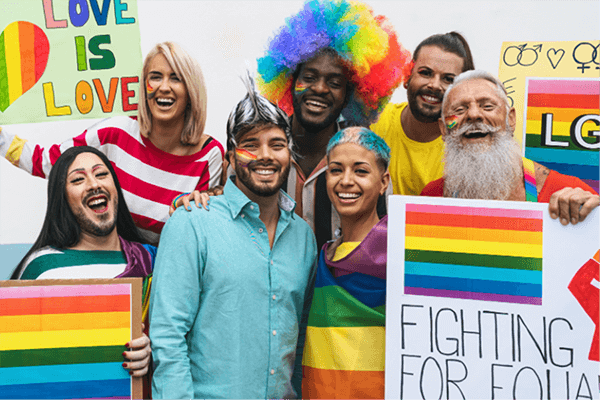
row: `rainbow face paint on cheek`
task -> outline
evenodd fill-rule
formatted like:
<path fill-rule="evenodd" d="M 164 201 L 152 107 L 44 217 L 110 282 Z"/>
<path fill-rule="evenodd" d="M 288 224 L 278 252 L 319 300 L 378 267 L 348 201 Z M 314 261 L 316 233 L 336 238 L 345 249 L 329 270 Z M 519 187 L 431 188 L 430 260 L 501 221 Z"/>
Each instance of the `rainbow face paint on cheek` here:
<path fill-rule="evenodd" d="M 146 84 L 147 99 L 148 98 L 150 101 L 156 94 L 155 90 L 150 84 L 149 79 L 147 79 Z"/>
<path fill-rule="evenodd" d="M 236 149 L 236 153 L 237 159 L 239 163 L 242 167 L 246 167 L 253 161 L 257 159 L 257 156 L 244 149 Z"/>
<path fill-rule="evenodd" d="M 450 130 L 457 126 L 458 120 L 457 122 L 458 118 L 456 115 L 450 115 L 445 118 L 446 129 Z"/>
<path fill-rule="evenodd" d="M 297 82 L 294 89 L 296 95 L 302 94 L 302 93 L 308 89 L 309 88 L 305 85 Z"/>

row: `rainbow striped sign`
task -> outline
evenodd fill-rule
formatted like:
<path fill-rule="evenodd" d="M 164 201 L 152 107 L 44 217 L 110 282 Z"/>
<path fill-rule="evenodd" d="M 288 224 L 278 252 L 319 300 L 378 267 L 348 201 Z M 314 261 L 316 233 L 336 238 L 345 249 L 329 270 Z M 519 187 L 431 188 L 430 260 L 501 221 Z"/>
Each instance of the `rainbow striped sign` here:
<path fill-rule="evenodd" d="M 581 179 L 598 192 L 599 186 L 599 159 L 600 139 L 598 134 L 600 122 L 600 79 L 548 79 L 528 78 L 526 83 L 525 120 L 524 129 L 525 157 L 544 165 L 560 173 L 575 176 Z"/>
<path fill-rule="evenodd" d="M 44 31 L 34 24 L 23 21 L 17 21 L 8 25 L 0 35 L 0 111 L 4 112 L 13 102 L 34 86 L 41 77 L 45 70 L 49 55 L 49 43 Z"/>
<path fill-rule="evenodd" d="M 542 211 L 455 206 L 406 204 L 404 294 L 538 305 L 542 305 L 542 257 L 543 253 L 542 230 Z"/>
<path fill-rule="evenodd" d="M 132 380 L 127 371 L 122 367 L 125 344 L 131 339 L 132 301 L 132 284 L 94 284 L 90 285 L 74 284 L 76 285 L 0 287 L 0 398 L 38 398 L 42 399 L 59 398 L 132 398 Z"/>

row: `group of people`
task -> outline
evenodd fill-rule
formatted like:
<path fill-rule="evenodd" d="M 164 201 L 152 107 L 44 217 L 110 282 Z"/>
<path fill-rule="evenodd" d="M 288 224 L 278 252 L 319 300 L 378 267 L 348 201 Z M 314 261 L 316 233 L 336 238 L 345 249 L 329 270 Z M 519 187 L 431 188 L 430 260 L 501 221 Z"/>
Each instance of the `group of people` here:
<path fill-rule="evenodd" d="M 311 0 L 273 36 L 266 54 L 258 60 L 256 83 L 250 73 L 242 78 L 248 92 L 232 111 L 227 122 L 227 149 L 203 131 L 206 118 L 206 93 L 199 65 L 177 45 L 167 42 L 154 46 L 143 63 L 138 118 L 118 117 L 102 121 L 75 138 L 45 150 L 10 133 L 10 126 L 0 131 L 0 153 L 12 163 L 37 176 L 48 177 L 48 208 L 40 236 L 15 270 L 12 279 L 143 277 L 152 281 L 149 302 L 149 335 L 130 341 L 124 365 L 134 377 L 152 373 L 152 398 L 383 398 L 387 245 L 386 197 L 389 193 L 464 198 L 548 202 L 551 216 L 564 224 L 580 222 L 600 204 L 600 197 L 581 180 L 556 173 L 523 157 L 514 136 L 516 110 L 510 106 L 503 84 L 491 74 L 476 70 L 467 41 L 457 32 L 430 36 L 419 44 L 412 56 L 401 46 L 389 23 L 362 3 L 350 1 Z M 394 90 L 404 83 L 408 103 L 387 104 Z"/>

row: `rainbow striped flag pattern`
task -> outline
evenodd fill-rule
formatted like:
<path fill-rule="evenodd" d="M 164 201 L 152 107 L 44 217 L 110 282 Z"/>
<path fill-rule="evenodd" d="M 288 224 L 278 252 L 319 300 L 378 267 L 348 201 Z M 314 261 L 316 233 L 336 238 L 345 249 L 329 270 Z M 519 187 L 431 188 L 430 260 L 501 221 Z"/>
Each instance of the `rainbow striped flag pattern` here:
<path fill-rule="evenodd" d="M 334 278 L 327 266 L 322 250 L 318 265 L 312 305 L 308 322 L 303 360 L 303 381 L 302 394 L 304 398 L 337 398 L 341 399 L 356 398 L 384 398 L 385 336 L 385 303 L 386 283 L 384 279 L 358 272 Z"/>
<path fill-rule="evenodd" d="M 40 399 L 103 398 L 132 398 L 131 379 L 127 371 L 122 367 L 124 346 L 131 338 L 131 284 L 126 284 L 98 285 L 0 287 L 0 399 L 36 398 Z"/>
<path fill-rule="evenodd" d="M 536 79 L 527 79 L 525 131 L 525 157 L 544 165 L 560 173 L 578 177 L 598 192 L 599 188 L 599 149 L 597 145 L 593 148 L 598 139 L 593 132 L 598 130 L 598 123 L 592 120 L 582 123 L 582 117 L 586 115 L 593 115 L 600 120 L 600 80 L 586 79 Z M 544 123 L 543 114 L 552 114 L 552 142 L 563 142 L 563 145 L 544 144 L 546 130 L 550 128 L 547 116 Z M 578 121 L 583 124 L 578 127 Z M 576 134 L 581 130 L 581 134 Z"/>
<path fill-rule="evenodd" d="M 542 305 L 542 256 L 543 252 L 542 229 L 542 211 L 455 206 L 406 204 L 404 294 L 538 305 Z"/>
<path fill-rule="evenodd" d="M 13 102 L 35 85 L 45 70 L 49 55 L 49 42 L 43 30 L 29 22 L 17 21 L 8 25 L 0 35 L 0 111 L 4 112 Z"/>

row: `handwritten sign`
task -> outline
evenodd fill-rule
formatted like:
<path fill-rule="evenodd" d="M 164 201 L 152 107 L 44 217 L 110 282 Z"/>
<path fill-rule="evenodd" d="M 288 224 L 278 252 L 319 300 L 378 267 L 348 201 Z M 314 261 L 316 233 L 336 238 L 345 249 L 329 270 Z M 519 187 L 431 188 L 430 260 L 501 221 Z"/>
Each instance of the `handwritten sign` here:
<path fill-rule="evenodd" d="M 391 196 L 389 213 L 386 324 L 386 398 L 503 399 L 599 399 L 598 313 L 599 213 L 595 211 L 581 224 L 565 227 L 548 216 L 548 204 Z"/>
<path fill-rule="evenodd" d="M 499 77 L 506 87 L 510 101 L 517 111 L 516 139 L 523 144 L 523 155 L 560 173 L 576 176 L 598 191 L 600 135 L 600 107 L 599 103 L 600 89 L 600 41 L 538 42 L 504 42 L 501 51 Z"/>
<path fill-rule="evenodd" d="M 137 95 L 142 62 L 136 0 L 44 0 L 36 1 L 6 2 L 0 15 L 0 124 L 40 122 L 58 120 L 105 117 L 116 114 L 134 115 L 137 109 Z"/>
<path fill-rule="evenodd" d="M 66 280 L 6 281 L 0 282 L 0 398 L 141 398 L 141 382 L 139 378 L 132 378 L 122 366 L 124 345 L 133 338 L 141 336 L 141 278 L 112 280 Z"/>

